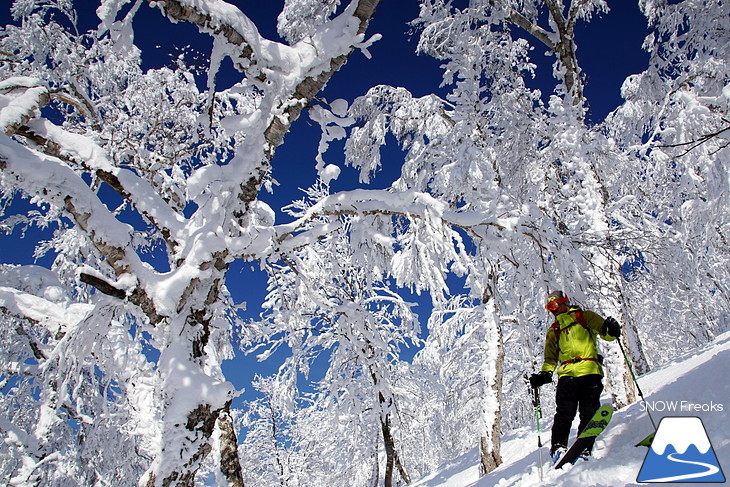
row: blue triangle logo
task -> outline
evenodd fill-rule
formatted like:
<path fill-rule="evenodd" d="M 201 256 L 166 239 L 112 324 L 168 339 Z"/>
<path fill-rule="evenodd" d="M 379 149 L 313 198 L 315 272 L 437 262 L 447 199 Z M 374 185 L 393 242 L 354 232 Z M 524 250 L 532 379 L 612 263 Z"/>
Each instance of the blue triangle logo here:
<path fill-rule="evenodd" d="M 718 483 L 725 482 L 725 478 L 700 417 L 666 417 L 661 420 L 653 441 L 637 478 L 637 482 L 645 483 L 686 482 L 709 483 Z"/>

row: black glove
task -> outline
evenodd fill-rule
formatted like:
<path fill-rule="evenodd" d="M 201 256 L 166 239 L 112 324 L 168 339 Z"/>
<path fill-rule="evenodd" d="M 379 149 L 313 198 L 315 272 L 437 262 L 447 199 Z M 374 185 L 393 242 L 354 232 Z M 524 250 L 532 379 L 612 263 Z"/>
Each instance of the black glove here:
<path fill-rule="evenodd" d="M 603 327 L 603 334 L 606 334 L 616 338 L 620 337 L 621 333 L 621 327 L 617 320 L 612 317 L 608 317 L 604 322 Z"/>
<path fill-rule="evenodd" d="M 552 382 L 552 376 L 549 372 L 545 371 L 540 371 L 542 372 L 536 373 L 531 375 L 529 380 L 532 387 L 537 388 L 545 384 Z"/>

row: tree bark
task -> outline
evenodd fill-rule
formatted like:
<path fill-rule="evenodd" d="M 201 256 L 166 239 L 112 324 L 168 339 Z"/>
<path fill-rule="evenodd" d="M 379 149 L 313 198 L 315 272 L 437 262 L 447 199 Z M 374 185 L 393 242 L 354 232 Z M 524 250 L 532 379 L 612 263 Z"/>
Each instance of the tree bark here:
<path fill-rule="evenodd" d="M 392 398 L 386 399 L 382 392 L 378 392 L 378 399 L 381 411 L 381 428 L 386 455 L 386 466 L 384 474 L 384 483 L 385 487 L 392 487 L 394 470 L 397 468 L 402 479 L 407 483 L 411 482 L 410 477 L 400 460 L 392 433 L 390 422 L 390 414 L 389 410 L 392 406 L 393 402 Z M 379 382 L 376 373 L 370 370 L 370 373 L 373 380 L 373 384 L 376 388 Z"/>
<path fill-rule="evenodd" d="M 405 469 L 399 457 L 395 444 L 390 425 L 390 416 L 386 415 L 385 419 L 381 421 L 381 426 L 386 454 L 386 467 L 384 481 L 385 487 L 392 487 L 394 470 L 397 468 L 400 476 L 406 484 L 412 483 L 408 473 Z"/>
<path fill-rule="evenodd" d="M 235 432 L 232 419 L 229 413 L 230 401 L 225 410 L 218 416 L 218 426 L 220 430 L 220 449 L 221 457 L 220 468 L 226 479 L 229 487 L 244 487 L 243 474 L 238 452 L 238 445 L 237 436 Z"/>
<path fill-rule="evenodd" d="M 504 355 L 504 347 L 500 321 L 498 319 L 498 313 L 493 311 L 493 328 L 494 336 L 490 337 L 496 341 L 496 354 L 493 371 L 488 371 L 483 378 L 485 385 L 485 392 L 497 406 L 495 411 L 485 411 L 484 425 L 485 433 L 480 439 L 480 474 L 484 475 L 494 470 L 502 463 L 501 450 L 501 410 L 503 379 Z M 485 357 L 487 361 L 491 357 Z"/>
<path fill-rule="evenodd" d="M 584 105 L 583 84 L 580 74 L 580 69 L 575 52 L 574 29 L 579 4 L 572 4 L 569 11 L 569 16 L 566 20 L 561 8 L 561 3 L 554 0 L 544 0 L 557 31 L 558 42 L 553 41 L 554 36 L 547 30 L 532 22 L 514 9 L 510 9 L 510 14 L 507 18 L 508 20 L 526 31 L 555 53 L 564 70 L 563 79 L 566 91 L 566 96 L 570 98 L 571 105 L 579 109 L 581 121 L 584 116 Z"/>

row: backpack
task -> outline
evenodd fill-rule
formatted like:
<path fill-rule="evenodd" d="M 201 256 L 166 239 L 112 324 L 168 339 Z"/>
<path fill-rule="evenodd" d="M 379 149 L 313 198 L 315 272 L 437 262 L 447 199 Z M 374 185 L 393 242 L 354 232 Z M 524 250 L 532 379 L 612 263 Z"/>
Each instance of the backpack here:
<path fill-rule="evenodd" d="M 592 335 L 595 333 L 587 324 L 583 315 L 583 310 L 579 308 L 574 308 L 569 311 L 575 311 L 575 315 L 576 321 L 566 326 L 567 327 L 560 328 L 560 324 L 556 321 L 550 327 L 554 332 L 558 344 L 559 342 L 560 335 L 565 329 L 567 334 L 567 329 L 575 325 L 576 323 L 581 325 L 585 329 Z"/>
<path fill-rule="evenodd" d="M 562 328 L 561 329 L 560 325 L 556 320 L 550 327 L 554 332 L 555 334 L 558 357 L 560 353 L 559 343 L 560 335 L 564 330 L 568 333 L 567 329 L 577 324 L 579 324 L 595 339 L 596 332 L 588 326 L 583 315 L 582 309 L 578 308 L 574 308 L 569 311 L 575 311 L 575 317 L 576 321 Z M 561 362 L 561 366 L 567 364 L 583 361 L 595 361 L 602 365 L 603 363 L 603 356 L 598 354 L 597 358 L 586 357 L 588 358 L 580 357 L 576 357 L 573 359 Z"/>

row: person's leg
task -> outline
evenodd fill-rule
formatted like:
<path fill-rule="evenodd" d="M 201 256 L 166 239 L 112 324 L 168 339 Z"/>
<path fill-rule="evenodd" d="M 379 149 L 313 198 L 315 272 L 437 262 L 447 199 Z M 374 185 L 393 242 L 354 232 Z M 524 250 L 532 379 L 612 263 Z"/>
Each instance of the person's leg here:
<path fill-rule="evenodd" d="M 575 378 L 564 376 L 558 380 L 556 395 L 556 411 L 552 428 L 551 443 L 551 454 L 560 446 L 565 447 L 567 446 L 572 423 L 578 408 L 578 393 Z"/>
<path fill-rule="evenodd" d="M 580 420 L 579 429 L 579 433 L 582 432 L 600 406 L 600 396 L 603 389 L 602 376 L 596 374 L 576 378 L 576 387 L 577 391 L 579 416 Z M 586 449 L 589 454 L 592 450 L 594 441 L 591 441 Z"/>

